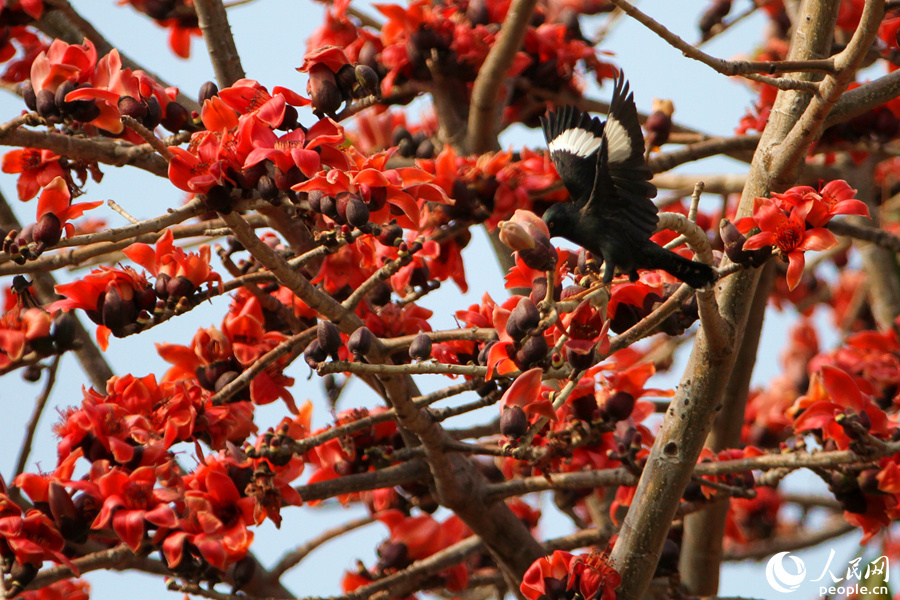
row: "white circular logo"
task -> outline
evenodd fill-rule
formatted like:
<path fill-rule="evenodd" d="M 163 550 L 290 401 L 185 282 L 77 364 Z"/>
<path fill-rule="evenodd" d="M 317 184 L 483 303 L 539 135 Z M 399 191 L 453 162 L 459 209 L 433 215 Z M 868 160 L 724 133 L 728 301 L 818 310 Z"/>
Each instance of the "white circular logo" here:
<path fill-rule="evenodd" d="M 789 552 L 784 551 L 772 556 L 768 562 L 766 568 L 766 578 L 770 586 L 778 592 L 787 593 L 795 591 L 805 579 L 806 569 L 804 562 L 799 558 L 795 556 L 788 556 Z M 783 559 L 787 556 L 792 560 L 796 569 L 797 573 L 790 573 L 784 568 Z"/>

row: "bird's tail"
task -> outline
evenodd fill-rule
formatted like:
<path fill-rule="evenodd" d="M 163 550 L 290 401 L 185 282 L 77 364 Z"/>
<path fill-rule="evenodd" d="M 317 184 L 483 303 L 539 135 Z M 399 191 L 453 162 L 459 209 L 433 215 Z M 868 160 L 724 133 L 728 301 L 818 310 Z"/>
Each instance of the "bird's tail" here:
<path fill-rule="evenodd" d="M 710 266 L 703 263 L 687 259 L 676 253 L 655 244 L 651 244 L 657 249 L 652 250 L 653 257 L 653 268 L 658 268 L 665 271 L 694 288 L 702 288 L 712 283 L 716 278 L 714 270 Z"/>

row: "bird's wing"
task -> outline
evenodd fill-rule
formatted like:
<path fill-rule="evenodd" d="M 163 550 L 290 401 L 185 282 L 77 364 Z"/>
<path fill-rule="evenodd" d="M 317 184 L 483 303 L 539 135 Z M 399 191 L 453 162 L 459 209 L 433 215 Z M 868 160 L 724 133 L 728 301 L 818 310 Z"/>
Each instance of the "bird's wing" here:
<path fill-rule="evenodd" d="M 644 141 L 634 101 L 628 84 L 621 72 L 615 81 L 608 118 L 603 127 L 603 143 L 596 157 L 596 178 L 591 195 L 582 210 L 629 223 L 644 237 L 648 237 L 654 233 L 657 223 L 657 208 L 651 200 L 656 194 L 656 187 L 648 181 L 653 177 L 644 157 Z M 612 186 L 609 190 L 606 173 Z"/>
<path fill-rule="evenodd" d="M 577 205 L 582 206 L 587 202 L 591 195 L 596 174 L 597 161 L 595 156 L 602 143 L 604 127 L 599 119 L 568 105 L 541 118 L 542 127 L 551 158 L 562 180 Z"/>
<path fill-rule="evenodd" d="M 584 212 L 605 219 L 610 219 L 634 228 L 634 232 L 645 238 L 653 234 L 657 223 L 657 209 L 651 200 L 656 194 L 656 188 L 648 181 L 653 176 L 644 158 L 644 143 L 635 105 L 626 80 L 621 73 L 616 80 L 607 121 L 603 122 L 571 106 L 566 106 L 542 118 L 542 126 L 554 165 L 576 204 Z"/>

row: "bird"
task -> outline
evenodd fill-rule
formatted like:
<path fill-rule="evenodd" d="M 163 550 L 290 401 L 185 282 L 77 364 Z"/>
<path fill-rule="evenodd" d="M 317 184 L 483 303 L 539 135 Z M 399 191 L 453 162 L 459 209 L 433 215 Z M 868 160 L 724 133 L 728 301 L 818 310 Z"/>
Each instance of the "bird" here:
<path fill-rule="evenodd" d="M 714 270 L 707 264 L 690 260 L 651 241 L 658 223 L 657 208 L 651 199 L 656 196 L 657 189 L 650 181 L 652 174 L 644 155 L 644 142 L 635 104 L 628 82 L 620 71 L 615 81 L 607 120 L 603 121 L 570 105 L 562 107 L 541 118 L 541 124 L 551 158 L 573 201 L 552 204 L 542 215 L 552 237 L 564 237 L 603 259 L 602 282 L 609 285 L 618 270 L 628 274 L 631 281 L 638 280 L 638 270 L 661 269 L 697 289 L 710 285 L 716 278 Z"/>

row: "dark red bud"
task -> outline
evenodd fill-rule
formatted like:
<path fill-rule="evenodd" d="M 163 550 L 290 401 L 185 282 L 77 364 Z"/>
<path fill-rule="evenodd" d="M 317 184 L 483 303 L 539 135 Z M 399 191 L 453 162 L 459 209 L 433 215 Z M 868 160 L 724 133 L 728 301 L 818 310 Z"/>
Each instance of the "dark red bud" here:
<path fill-rule="evenodd" d="M 409 355 L 413 360 L 424 361 L 431 357 L 432 349 L 432 342 L 428 334 L 420 333 L 414 339 L 409 348 Z"/>
<path fill-rule="evenodd" d="M 532 290 L 530 296 L 532 302 L 536 305 L 542 301 L 543 301 L 546 296 L 547 290 L 547 281 L 546 277 L 541 277 L 535 279 L 532 283 Z"/>
<path fill-rule="evenodd" d="M 588 368 L 593 365 L 594 353 L 593 347 L 584 347 L 580 346 L 566 346 L 566 360 L 571 366 L 577 370 L 583 370 Z"/>
<path fill-rule="evenodd" d="M 321 201 L 325 194 L 319 190 L 315 190 L 307 193 L 307 201 L 312 211 L 318 213 L 322 213 L 321 206 Z"/>
<path fill-rule="evenodd" d="M 28 365 L 23 369 L 22 374 L 22 378 L 27 382 L 31 383 L 35 383 L 40 380 L 42 372 L 42 368 L 37 365 Z M 35 343 L 32 341 L 32 345 Z"/>
<path fill-rule="evenodd" d="M 340 218 L 337 207 L 337 203 L 335 198 L 329 195 L 327 195 L 322 197 L 320 201 L 321 213 L 335 221 L 339 220 Z"/>
<path fill-rule="evenodd" d="M 746 240 L 746 238 L 729 219 L 722 219 L 719 228 L 719 232 L 723 242 L 724 252 L 732 262 L 739 264 L 746 265 L 750 265 L 750 252 L 743 250 L 743 245 Z"/>
<path fill-rule="evenodd" d="M 69 313 L 60 311 L 54 319 L 51 329 L 51 335 L 58 350 L 63 351 L 72 349 L 75 345 L 76 327 L 75 317 Z"/>
<path fill-rule="evenodd" d="M 154 288 L 148 285 L 144 289 L 135 292 L 135 296 L 134 298 L 137 308 L 140 310 L 152 311 L 155 307 L 157 299 L 157 296 Z"/>
<path fill-rule="evenodd" d="M 232 585 L 231 594 L 234 595 L 251 581 L 255 575 L 257 562 L 252 556 L 246 556 L 236 562 L 232 568 Z"/>
<path fill-rule="evenodd" d="M 121 116 L 129 116 L 141 122 L 148 114 L 148 109 L 146 104 L 140 100 L 129 96 L 121 96 L 118 101 L 118 110 Z"/>
<path fill-rule="evenodd" d="M 479 365 L 486 366 L 488 363 L 488 357 L 492 346 L 498 343 L 495 339 L 486 343 L 479 352 L 477 357 L 477 361 Z"/>
<path fill-rule="evenodd" d="M 608 417 L 611 422 L 617 422 L 628 418 L 631 414 L 635 405 L 635 398 L 629 393 L 622 391 L 617 391 L 606 400 L 603 407 Z"/>
<path fill-rule="evenodd" d="M 330 355 L 337 361 L 337 353 L 342 344 L 340 332 L 337 326 L 330 321 L 323 320 L 318 323 L 317 330 L 317 338 L 321 350 L 326 354 Z"/>
<path fill-rule="evenodd" d="M 430 159 L 434 157 L 436 149 L 434 142 L 430 138 L 426 138 L 416 147 L 415 157 L 421 159 Z"/>
<path fill-rule="evenodd" d="M 386 246 L 395 246 L 399 240 L 402 240 L 403 232 L 402 228 L 394 222 L 390 224 L 382 227 L 380 233 L 377 237 L 379 242 Z"/>
<path fill-rule="evenodd" d="M 14 562 L 10 571 L 9 580 L 7 584 L 6 598 L 14 598 L 32 582 L 38 573 L 38 567 L 30 563 L 22 563 Z"/>
<path fill-rule="evenodd" d="M 51 212 L 44 214 L 37 222 L 34 227 L 32 233 L 34 241 L 38 243 L 42 243 L 46 246 L 54 246 L 60 241 L 62 233 L 62 224 L 58 216 Z"/>
<path fill-rule="evenodd" d="M 256 188 L 264 200 L 271 202 L 277 199 L 279 194 L 279 191 L 273 178 L 268 175 L 262 175 L 258 180 L 256 184 Z"/>
<path fill-rule="evenodd" d="M 36 95 L 36 110 L 41 117 L 48 119 L 59 115 L 59 110 L 56 104 L 54 93 L 49 90 L 39 90 Z"/>
<path fill-rule="evenodd" d="M 529 422 L 522 408 L 518 406 L 509 406 L 502 409 L 500 420 L 500 429 L 501 433 L 510 440 L 518 440 L 522 438 L 528 430 Z"/>
<path fill-rule="evenodd" d="M 404 543 L 400 542 L 393 542 L 387 541 L 378 548 L 379 559 L 376 568 L 379 571 L 402 569 L 409 564 L 408 549 Z"/>
<path fill-rule="evenodd" d="M 169 297 L 177 299 L 192 296 L 195 290 L 195 285 L 190 280 L 183 276 L 177 276 L 169 281 L 166 288 Z"/>
<path fill-rule="evenodd" d="M 346 207 L 346 219 L 349 225 L 356 227 L 361 227 L 365 225 L 369 222 L 370 213 L 366 204 L 357 198 L 352 198 L 348 203 Z"/>
<path fill-rule="evenodd" d="M 363 326 L 353 332 L 348 341 L 348 350 L 358 359 L 367 354 L 370 350 L 375 339 L 374 335 L 367 327 Z"/>
<path fill-rule="evenodd" d="M 345 63 L 334 76 L 335 83 L 340 91 L 343 98 L 349 98 L 354 96 L 353 91 L 354 87 L 358 87 L 353 66 Z"/>
<path fill-rule="evenodd" d="M 359 85 L 367 95 L 379 95 L 379 79 L 377 73 L 369 66 L 362 64 L 358 64 L 355 68 L 355 78 Z"/>
<path fill-rule="evenodd" d="M 73 107 L 74 103 L 70 103 L 65 101 L 66 96 L 71 92 L 75 90 L 75 84 L 71 81 L 65 81 L 57 87 L 54 97 L 55 103 L 59 110 L 63 114 L 68 114 Z"/>
<path fill-rule="evenodd" d="M 146 105 L 147 115 L 140 120 L 144 126 L 151 130 L 155 129 L 161 122 L 163 117 L 161 105 L 156 97 L 152 95 L 144 101 Z"/>
<path fill-rule="evenodd" d="M 538 325 L 540 321 L 540 314 L 532 300 L 527 297 L 523 297 L 519 301 L 509 316 L 506 326 L 506 331 L 509 336 L 515 340 L 520 340 L 527 333 Z"/>
<path fill-rule="evenodd" d="M 29 110 L 35 111 L 37 107 L 36 100 L 36 94 L 32 83 L 30 79 L 26 79 L 22 84 L 22 88 L 23 98 Z"/>
<path fill-rule="evenodd" d="M 167 273 L 161 273 L 156 277 L 155 287 L 155 291 L 158 298 L 165 300 L 169 297 L 168 286 L 172 278 Z"/>
<path fill-rule="evenodd" d="M 542 361 L 546 358 L 548 350 L 549 349 L 546 341 L 542 335 L 529 336 L 521 348 L 515 353 L 515 361 L 523 368 L 527 368 L 536 364 Z"/>
<path fill-rule="evenodd" d="M 190 116 L 186 108 L 174 101 L 170 101 L 166 106 L 164 115 L 161 121 L 161 125 L 170 132 L 176 133 L 183 129 L 189 120 Z"/>
<path fill-rule="evenodd" d="M 368 296 L 369 301 L 375 306 L 384 306 L 391 302 L 392 294 L 392 288 L 386 283 L 379 280 L 373 287 Z"/>
<path fill-rule="evenodd" d="M 111 286 L 102 297 L 103 301 L 102 312 L 101 310 L 103 324 L 114 332 L 134 322 L 137 316 L 138 311 L 133 301 L 123 299 L 117 287 Z"/>
<path fill-rule="evenodd" d="M 202 195 L 203 203 L 210 209 L 225 214 L 229 214 L 233 209 L 230 190 L 224 186 L 220 185 L 215 185 L 206 194 Z"/>
<path fill-rule="evenodd" d="M 318 364 L 326 360 L 327 354 L 320 346 L 318 339 L 314 339 L 306 348 L 304 354 L 304 358 L 307 364 L 313 369 L 317 368 Z"/>
<path fill-rule="evenodd" d="M 218 95 L 218 87 L 214 82 L 208 81 L 201 86 L 199 93 L 199 97 L 198 100 L 201 107 L 205 101 L 210 99 L 213 97 Z"/>
<path fill-rule="evenodd" d="M 218 392 L 222 390 L 226 386 L 233 381 L 238 378 L 240 374 L 236 371 L 227 371 L 221 375 L 216 379 L 214 384 L 213 391 Z"/>

